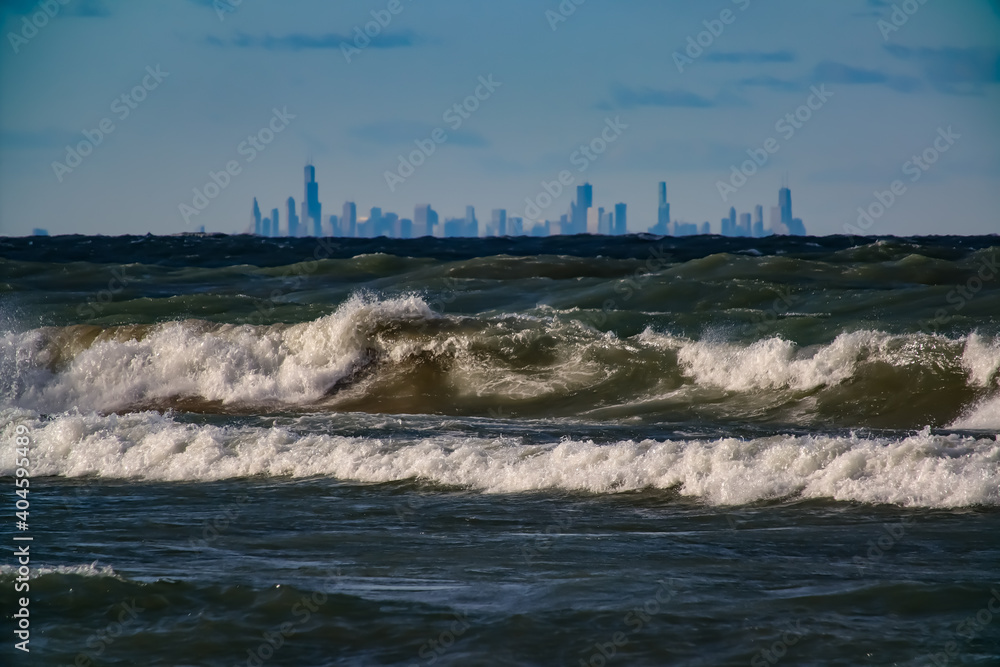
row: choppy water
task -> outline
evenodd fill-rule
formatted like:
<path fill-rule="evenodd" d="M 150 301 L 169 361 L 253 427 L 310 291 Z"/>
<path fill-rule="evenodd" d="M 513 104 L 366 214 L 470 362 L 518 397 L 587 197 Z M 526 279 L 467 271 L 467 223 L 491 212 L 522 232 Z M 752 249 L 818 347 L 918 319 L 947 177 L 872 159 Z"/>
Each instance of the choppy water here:
<path fill-rule="evenodd" d="M 32 664 L 355 664 L 526 664 L 855 665 L 1000 664 L 1000 240 L 996 238 L 567 238 L 502 240 L 330 241 L 187 236 L 0 239 L 0 472 L 13 490 L 15 426 L 32 429 Z M 0 563 L 3 609 L 13 609 L 15 566 Z"/>

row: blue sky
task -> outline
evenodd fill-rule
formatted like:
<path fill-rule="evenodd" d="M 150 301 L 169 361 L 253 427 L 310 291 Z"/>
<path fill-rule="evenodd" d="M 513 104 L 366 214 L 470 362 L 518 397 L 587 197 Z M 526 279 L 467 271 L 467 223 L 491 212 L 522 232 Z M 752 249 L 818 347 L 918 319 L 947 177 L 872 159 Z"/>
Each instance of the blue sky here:
<path fill-rule="evenodd" d="M 501 206 L 516 216 L 566 169 L 575 185 L 589 180 L 598 206 L 629 203 L 630 231 L 644 231 L 656 220 L 656 182 L 667 180 L 674 219 L 718 225 L 731 205 L 741 212 L 777 204 L 777 189 L 787 177 L 796 210 L 812 234 L 840 233 L 898 179 L 896 200 L 867 230 L 876 234 L 1000 233 L 1000 1 L 931 0 L 894 3 L 881 0 L 715 0 L 711 2 L 574 0 L 548 0 L 399 0 L 396 15 L 387 11 L 392 1 L 191 0 L 48 0 L 51 16 L 35 30 L 25 27 L 47 2 L 7 2 L 0 8 L 0 235 L 20 235 L 42 226 L 54 233 L 174 233 L 205 225 L 210 232 L 244 230 L 255 195 L 265 210 L 302 197 L 302 166 L 313 160 L 325 213 L 338 213 L 346 199 L 412 217 L 414 205 L 430 202 L 443 217 L 462 216 L 466 204 L 475 204 L 480 221 Z M 412 174 L 390 189 L 385 176 L 440 127 L 447 136 Z M 188 225 L 179 209 L 231 162 L 239 168 Z M 102 124 L 113 129 L 70 172 L 52 166 Z M 748 150 L 768 158 L 735 192 L 720 193 L 720 183 L 749 158 Z M 344 49 L 374 16 L 392 17 L 367 47 L 345 54 Z M 601 154 L 580 160 L 579 148 L 600 137 L 609 120 L 622 128 Z M 259 151 L 242 143 L 271 124 L 277 108 L 287 124 Z M 476 94 L 481 97 L 455 130 L 453 106 Z M 569 207 L 572 186 L 542 213 L 554 220 Z M 911 159 L 927 151 L 937 161 L 916 169 Z M 784 117 L 798 110 L 801 118 L 790 137 Z M 830 95 L 811 98 L 813 87 Z"/>

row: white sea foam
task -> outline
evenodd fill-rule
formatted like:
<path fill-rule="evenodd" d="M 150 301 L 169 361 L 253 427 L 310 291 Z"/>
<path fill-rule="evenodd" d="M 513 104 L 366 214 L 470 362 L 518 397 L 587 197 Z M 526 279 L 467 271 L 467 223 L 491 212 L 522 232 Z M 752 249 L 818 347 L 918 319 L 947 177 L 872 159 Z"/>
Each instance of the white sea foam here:
<path fill-rule="evenodd" d="M 764 389 L 787 389 L 807 391 L 819 387 L 837 385 L 853 377 L 861 363 L 877 361 L 896 366 L 923 364 L 941 366 L 945 360 L 944 347 L 956 344 L 943 337 L 922 335 L 898 336 L 876 331 L 864 330 L 839 334 L 830 344 L 804 347 L 782 338 L 774 337 L 745 344 L 706 340 L 696 341 L 663 334 L 648 329 L 637 337 L 643 343 L 676 350 L 682 370 L 698 384 L 717 387 L 730 391 L 743 392 Z"/>
<path fill-rule="evenodd" d="M 951 424 L 951 428 L 962 429 L 974 429 L 1000 431 L 1000 395 L 996 395 L 983 400 L 971 409 L 963 416 Z"/>
<path fill-rule="evenodd" d="M 98 561 L 89 564 L 68 566 L 46 566 L 29 568 L 28 578 L 32 579 L 51 574 L 73 575 L 91 577 L 124 579 L 114 571 L 112 567 L 100 565 Z M 19 566 L 0 564 L 0 577 L 12 577 L 18 574 Z"/>
<path fill-rule="evenodd" d="M 648 488 L 671 489 L 713 505 L 741 504 L 787 496 L 923 507 L 1000 506 L 1000 437 L 967 437 L 932 434 L 929 429 L 902 439 L 784 435 L 748 440 L 729 438 L 710 440 L 627 441 L 605 444 L 569 439 L 550 445 L 526 444 L 517 439 L 447 436 L 406 440 L 301 434 L 285 428 L 225 427 L 179 423 L 168 415 L 147 412 L 124 415 L 65 415 L 43 422 L 28 418 L 33 434 L 33 476 L 78 476 L 167 481 L 207 481 L 255 476 L 324 477 L 370 483 L 417 479 L 490 493 L 510 493 L 551 490 L 613 493 Z M 13 474 L 13 411 L 7 411 L 0 447 L 0 475 Z"/>
<path fill-rule="evenodd" d="M 379 301 L 358 296 L 346 301 L 335 313 L 314 321 L 290 326 L 260 327 L 210 324 L 196 321 L 172 322 L 156 326 L 141 340 L 100 340 L 74 355 L 65 368 L 50 370 L 53 350 L 43 344 L 44 336 L 40 330 L 0 337 L 0 373 L 20 379 L 23 389 L 14 404 L 43 412 L 61 412 L 74 409 L 111 411 L 173 397 L 192 397 L 229 404 L 300 404 L 318 399 L 338 380 L 350 374 L 363 359 L 377 328 L 393 322 L 437 317 L 422 299 L 413 297 Z"/>
<path fill-rule="evenodd" d="M 967 338 L 962 357 L 962 364 L 969 374 L 970 382 L 973 386 L 988 387 L 1000 369 L 1000 339 L 988 340 L 977 333 L 973 333 Z"/>
<path fill-rule="evenodd" d="M 967 370 L 971 386 L 990 387 L 996 380 L 998 371 L 1000 371 L 1000 339 L 988 340 L 978 334 L 974 333 L 968 337 L 962 356 L 962 365 Z M 989 430 L 1000 431 L 1000 394 L 995 394 L 982 400 L 971 408 L 960 418 L 951 424 L 951 428 Z"/>

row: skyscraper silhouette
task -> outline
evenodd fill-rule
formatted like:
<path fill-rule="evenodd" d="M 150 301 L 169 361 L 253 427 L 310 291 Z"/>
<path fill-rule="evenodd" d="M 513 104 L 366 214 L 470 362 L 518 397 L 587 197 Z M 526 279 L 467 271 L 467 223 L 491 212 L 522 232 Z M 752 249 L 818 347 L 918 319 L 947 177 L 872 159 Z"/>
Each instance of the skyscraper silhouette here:
<path fill-rule="evenodd" d="M 295 210 L 295 201 L 293 197 L 289 197 L 286 202 L 287 210 L 287 217 L 288 235 L 294 237 L 298 235 L 299 218 L 298 217 Z"/>
<path fill-rule="evenodd" d="M 737 235 L 747 237 L 752 236 L 752 230 L 751 213 L 744 213 L 740 214 L 739 225 Z"/>
<path fill-rule="evenodd" d="M 437 212 L 433 210 L 429 204 L 425 204 L 416 206 L 413 224 L 413 236 L 416 238 L 433 235 L 438 221 L 438 216 Z"/>
<path fill-rule="evenodd" d="M 352 202 L 345 202 L 343 207 L 342 216 L 340 222 L 340 232 L 343 237 L 356 237 L 357 217 L 356 203 Z"/>
<path fill-rule="evenodd" d="M 318 199 L 318 184 L 315 179 L 315 167 L 310 164 L 305 166 L 305 189 L 303 207 L 303 217 L 302 222 L 307 230 L 311 228 L 314 236 L 322 236 L 322 214 L 321 205 Z"/>
<path fill-rule="evenodd" d="M 587 232 L 588 220 L 588 211 L 593 205 L 593 187 L 589 182 L 577 187 L 577 196 L 575 204 L 571 207 L 572 217 L 571 223 L 572 229 L 570 233 L 578 234 Z"/>
<path fill-rule="evenodd" d="M 255 236 L 256 235 L 262 235 L 263 231 L 261 212 L 256 198 L 254 198 L 251 218 Z"/>
<path fill-rule="evenodd" d="M 493 235 L 500 236 L 507 236 L 508 232 L 507 227 L 507 213 L 506 209 L 494 209 L 492 212 L 492 218 L 490 228 Z"/>
<path fill-rule="evenodd" d="M 667 194 L 667 186 L 666 182 L 660 182 L 658 188 L 658 199 L 657 234 L 666 235 L 670 234 L 670 224 L 671 220 L 670 213 L 670 207 Z"/>
<path fill-rule="evenodd" d="M 479 235 L 478 222 L 476 218 L 474 206 L 466 206 L 465 222 L 463 234 L 468 237 L 478 237 Z"/>
<path fill-rule="evenodd" d="M 617 235 L 623 235 L 627 234 L 627 205 L 624 203 L 619 203 L 615 205 L 614 218 L 614 228 L 613 233 Z"/>
<path fill-rule="evenodd" d="M 782 187 L 779 191 L 779 205 L 781 217 L 781 222 L 788 227 L 790 227 L 793 220 L 792 209 L 792 202 L 790 189 L 786 187 Z"/>

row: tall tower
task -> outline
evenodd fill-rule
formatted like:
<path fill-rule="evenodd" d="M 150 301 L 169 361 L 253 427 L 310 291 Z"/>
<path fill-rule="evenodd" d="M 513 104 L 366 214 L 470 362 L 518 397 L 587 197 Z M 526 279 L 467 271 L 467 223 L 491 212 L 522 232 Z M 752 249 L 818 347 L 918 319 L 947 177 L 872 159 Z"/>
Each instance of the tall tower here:
<path fill-rule="evenodd" d="M 413 225 L 413 237 L 418 238 L 425 236 L 433 236 L 438 220 L 438 215 L 429 204 L 415 206 Z"/>
<path fill-rule="evenodd" d="M 603 211 L 591 207 L 587 209 L 587 226 L 585 232 L 589 234 L 600 234 L 600 216 Z"/>
<path fill-rule="evenodd" d="M 315 179 L 315 167 L 309 163 L 304 169 L 305 175 L 305 187 L 303 207 L 303 223 L 307 231 L 310 229 L 310 220 L 312 221 L 311 228 L 314 236 L 322 236 L 322 216 L 321 205 L 318 199 L 318 184 Z"/>
<path fill-rule="evenodd" d="M 614 218 L 614 228 L 613 233 L 617 235 L 623 235 L 627 234 L 627 205 L 624 203 L 619 203 L 615 205 Z"/>
<path fill-rule="evenodd" d="M 342 213 L 341 222 L 341 234 L 345 237 L 352 238 L 356 236 L 357 216 L 356 204 L 353 202 L 345 202 Z"/>
<path fill-rule="evenodd" d="M 472 237 L 474 238 L 479 236 L 478 222 L 476 218 L 474 206 L 466 206 L 465 224 L 463 232 L 463 236 Z"/>
<path fill-rule="evenodd" d="M 492 212 L 492 219 L 490 227 L 493 234 L 497 236 L 507 236 L 507 213 L 506 209 L 494 209 Z"/>
<path fill-rule="evenodd" d="M 273 236 L 279 236 L 280 234 L 279 209 L 275 208 L 271 212 L 271 224 L 273 231 Z"/>
<path fill-rule="evenodd" d="M 737 235 L 747 237 L 752 236 L 752 230 L 751 213 L 742 213 L 740 217 Z"/>
<path fill-rule="evenodd" d="M 587 229 L 588 211 L 593 205 L 593 188 L 589 182 L 577 187 L 577 200 L 573 209 L 572 234 L 586 233 Z"/>
<path fill-rule="evenodd" d="M 728 216 L 722 219 L 722 235 L 727 236 L 737 236 L 737 215 L 734 207 L 731 207 Z"/>
<path fill-rule="evenodd" d="M 793 221 L 792 208 L 792 202 L 790 189 L 786 187 L 782 187 L 779 191 L 779 205 L 781 217 L 781 222 L 787 226 Z"/>
<path fill-rule="evenodd" d="M 299 219 L 295 210 L 295 201 L 293 197 L 289 197 L 286 202 L 287 210 L 286 214 L 287 216 L 288 235 L 294 237 L 298 235 L 298 229 Z"/>
<path fill-rule="evenodd" d="M 754 218 L 752 232 L 751 236 L 760 237 L 764 236 L 763 225 L 763 206 L 757 205 L 754 211 Z"/>
<path fill-rule="evenodd" d="M 254 234 L 259 236 L 263 234 L 261 211 L 256 198 L 254 198 L 253 202 L 252 217 L 251 215 L 254 232 Z"/>
<path fill-rule="evenodd" d="M 668 201 L 667 186 L 666 182 L 660 182 L 658 188 L 658 212 L 656 229 L 658 234 L 666 235 L 670 234 L 670 206 Z"/>
<path fill-rule="evenodd" d="M 383 215 L 381 207 L 371 207 L 368 221 L 368 225 L 371 237 L 376 238 L 383 235 Z"/>

